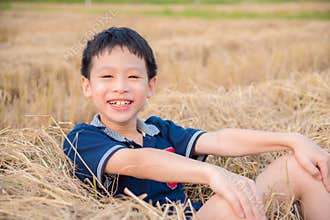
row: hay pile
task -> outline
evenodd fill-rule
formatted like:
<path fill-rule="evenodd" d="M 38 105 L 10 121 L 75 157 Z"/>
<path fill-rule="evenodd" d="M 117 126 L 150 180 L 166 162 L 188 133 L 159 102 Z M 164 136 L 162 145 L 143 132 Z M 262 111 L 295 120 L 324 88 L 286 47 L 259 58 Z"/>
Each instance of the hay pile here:
<path fill-rule="evenodd" d="M 159 208 L 154 208 L 133 195 L 121 200 L 100 195 L 89 187 L 84 185 L 70 174 L 71 166 L 62 152 L 63 133 L 68 132 L 72 125 L 51 121 L 49 126 L 40 128 L 13 129 L 7 128 L 0 131 L 0 219 L 172 219 L 182 219 L 183 206 L 173 205 L 178 209 L 179 215 L 170 217 Z M 212 130 L 224 127 L 233 127 L 287 132 L 290 131 L 299 132 L 309 137 L 326 149 L 330 152 L 330 69 L 320 73 L 307 73 L 302 77 L 297 76 L 290 79 L 267 82 L 227 91 L 221 88 L 212 92 L 197 89 L 188 93 L 182 93 L 171 91 L 165 91 L 155 96 L 141 116 L 146 117 L 151 114 L 155 114 L 165 118 L 170 118 L 179 124 L 189 127 L 195 127 L 207 130 Z M 259 156 L 230 158 L 218 157 L 209 157 L 208 162 L 220 165 L 232 171 L 254 178 L 269 162 L 282 153 L 267 153 Z M 267 216 L 271 219 L 302 219 L 295 204 L 278 204 L 274 196 L 268 205 Z M 207 186 L 186 185 L 187 192 L 191 199 L 203 201 L 209 197 L 211 193 Z"/>
<path fill-rule="evenodd" d="M 113 219 L 157 219 L 161 218 L 163 214 L 160 210 L 153 207 L 131 194 L 131 196 L 121 200 L 103 196 L 88 186 L 83 184 L 71 175 L 72 167 L 64 155 L 61 148 L 62 132 L 63 130 L 59 127 L 51 126 L 47 128 L 33 129 L 5 129 L 1 130 L 0 159 L 1 175 L 0 182 L 1 197 L 0 202 L 0 219 Z"/>

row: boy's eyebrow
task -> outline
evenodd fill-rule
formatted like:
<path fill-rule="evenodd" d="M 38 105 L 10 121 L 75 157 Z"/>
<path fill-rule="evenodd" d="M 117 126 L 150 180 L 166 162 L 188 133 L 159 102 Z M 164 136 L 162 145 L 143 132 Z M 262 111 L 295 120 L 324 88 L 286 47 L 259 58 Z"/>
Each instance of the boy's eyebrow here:
<path fill-rule="evenodd" d="M 97 68 L 95 72 L 100 73 L 100 71 L 105 70 L 114 70 L 116 69 L 110 66 L 102 66 L 101 68 Z"/>
<path fill-rule="evenodd" d="M 138 72 L 139 73 L 143 73 L 143 69 L 142 69 L 138 67 L 128 67 L 127 69 L 126 67 L 126 72 L 129 71 L 134 70 Z"/>
<path fill-rule="evenodd" d="M 140 72 L 144 72 L 143 71 L 140 67 L 136 66 L 129 66 L 125 68 L 124 71 L 125 72 L 132 70 L 136 70 Z M 117 69 L 117 68 L 110 66 L 104 66 L 100 68 L 100 70 L 99 68 L 97 72 L 99 72 L 103 70 L 107 70 L 116 71 Z"/>

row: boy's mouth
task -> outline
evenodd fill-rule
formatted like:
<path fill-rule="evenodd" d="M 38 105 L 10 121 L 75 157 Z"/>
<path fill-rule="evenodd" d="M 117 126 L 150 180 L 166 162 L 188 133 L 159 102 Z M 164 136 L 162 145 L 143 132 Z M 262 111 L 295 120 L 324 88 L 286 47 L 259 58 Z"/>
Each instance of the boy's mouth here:
<path fill-rule="evenodd" d="M 133 101 L 129 100 L 120 99 L 116 100 L 109 100 L 108 102 L 110 105 L 118 107 L 125 106 L 129 105 L 133 103 Z"/>

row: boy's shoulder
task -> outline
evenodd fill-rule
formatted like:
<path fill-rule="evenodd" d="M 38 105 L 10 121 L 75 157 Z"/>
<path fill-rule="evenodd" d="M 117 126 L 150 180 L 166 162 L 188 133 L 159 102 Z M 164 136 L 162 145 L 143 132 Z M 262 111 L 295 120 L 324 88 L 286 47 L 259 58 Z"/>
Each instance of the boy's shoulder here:
<path fill-rule="evenodd" d="M 78 123 L 67 135 L 67 140 L 64 141 L 64 145 L 70 145 L 68 141 L 72 143 L 78 144 L 81 148 L 85 148 L 83 146 L 97 143 L 101 142 L 103 143 L 111 141 L 103 131 L 96 127 L 90 124 L 82 123 Z"/>
<path fill-rule="evenodd" d="M 178 127 L 180 127 L 173 122 L 173 121 L 161 118 L 161 117 L 156 116 L 152 116 L 145 120 L 145 124 L 149 125 L 153 125 L 153 126 L 157 127 L 157 128 L 162 134 L 166 134 L 171 130 L 174 128 Z"/>
<path fill-rule="evenodd" d="M 76 124 L 73 129 L 69 132 L 67 136 L 73 136 L 79 133 L 102 133 L 98 128 L 90 124 L 84 123 L 78 123 L 80 124 Z"/>
<path fill-rule="evenodd" d="M 162 137 L 174 137 L 188 135 L 192 134 L 198 131 L 199 131 L 199 129 L 191 128 L 186 128 L 177 124 L 171 120 L 161 118 L 157 116 L 150 116 L 145 122 L 146 124 L 155 126 L 156 127 L 157 127 Z"/>
<path fill-rule="evenodd" d="M 174 124 L 174 122 L 170 120 L 164 119 L 160 118 L 162 117 L 156 116 L 152 116 L 145 120 L 146 125 L 147 124 L 151 124 L 161 129 L 165 129 L 166 128 L 172 124 Z"/>
<path fill-rule="evenodd" d="M 162 126 L 160 125 L 164 124 L 164 120 L 161 118 L 157 116 L 152 116 L 148 118 L 145 120 L 146 125 L 147 124 L 151 124 L 158 127 L 158 126 Z"/>

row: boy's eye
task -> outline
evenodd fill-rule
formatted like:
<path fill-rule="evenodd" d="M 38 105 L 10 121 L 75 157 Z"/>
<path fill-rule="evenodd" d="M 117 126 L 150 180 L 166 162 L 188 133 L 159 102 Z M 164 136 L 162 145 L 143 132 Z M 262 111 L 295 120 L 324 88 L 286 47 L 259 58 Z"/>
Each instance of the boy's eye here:
<path fill-rule="evenodd" d="M 135 75 L 131 75 L 127 78 L 137 79 L 140 78 L 139 76 Z"/>
<path fill-rule="evenodd" d="M 105 75 L 101 76 L 101 78 L 113 78 L 113 76 L 111 75 Z"/>

